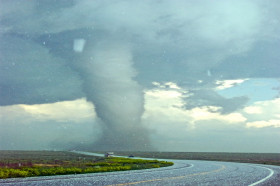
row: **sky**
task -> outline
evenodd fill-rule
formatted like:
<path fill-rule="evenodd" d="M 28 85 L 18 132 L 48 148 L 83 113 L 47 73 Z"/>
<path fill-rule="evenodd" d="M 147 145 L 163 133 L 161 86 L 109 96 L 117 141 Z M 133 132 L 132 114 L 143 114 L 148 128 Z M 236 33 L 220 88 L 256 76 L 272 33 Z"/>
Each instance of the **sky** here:
<path fill-rule="evenodd" d="M 157 0 L 153 1 L 121 0 L 40 0 L 20 1 L 0 0 L 0 150 L 88 150 L 92 151 L 105 150 L 175 151 L 184 152 L 241 152 L 280 153 L 280 10 L 280 2 L 276 0 L 265 1 L 259 0 L 185 0 Z"/>

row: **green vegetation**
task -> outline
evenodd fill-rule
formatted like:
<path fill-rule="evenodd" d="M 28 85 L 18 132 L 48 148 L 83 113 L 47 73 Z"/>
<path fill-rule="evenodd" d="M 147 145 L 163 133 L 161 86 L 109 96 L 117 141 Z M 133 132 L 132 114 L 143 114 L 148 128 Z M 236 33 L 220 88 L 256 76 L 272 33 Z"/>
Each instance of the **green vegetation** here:
<path fill-rule="evenodd" d="M 164 161 L 121 158 L 112 157 L 110 158 L 103 158 L 77 154 L 69 152 L 40 151 L 0 151 L 0 179 L 20 177 L 45 176 L 56 175 L 73 174 L 94 173 L 101 172 L 118 171 L 122 171 L 140 169 L 158 168 L 173 165 L 173 163 Z"/>

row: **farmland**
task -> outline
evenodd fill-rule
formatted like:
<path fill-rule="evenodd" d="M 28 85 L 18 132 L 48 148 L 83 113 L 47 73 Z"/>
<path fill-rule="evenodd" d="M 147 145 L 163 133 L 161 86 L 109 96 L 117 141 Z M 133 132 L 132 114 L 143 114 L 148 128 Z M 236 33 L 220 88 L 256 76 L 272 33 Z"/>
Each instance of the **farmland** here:
<path fill-rule="evenodd" d="M 0 151 L 0 179 L 16 177 L 48 176 L 53 175 L 75 174 L 92 173 L 101 172 L 118 171 L 122 171 L 140 169 L 156 168 L 169 166 L 174 164 L 171 162 L 152 160 L 131 159 L 127 158 L 116 158 L 112 157 L 110 158 L 96 157 L 69 152 L 59 151 Z"/>

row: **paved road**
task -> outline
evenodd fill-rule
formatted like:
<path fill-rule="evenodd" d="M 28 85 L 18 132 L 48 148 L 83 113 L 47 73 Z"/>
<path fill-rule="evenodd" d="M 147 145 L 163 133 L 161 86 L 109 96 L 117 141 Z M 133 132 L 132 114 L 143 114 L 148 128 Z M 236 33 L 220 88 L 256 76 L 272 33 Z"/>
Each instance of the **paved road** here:
<path fill-rule="evenodd" d="M 280 166 L 266 166 L 253 164 L 249 164 L 225 162 L 178 160 L 171 160 L 175 166 L 154 169 L 117 172 L 76 175 L 51 176 L 47 177 L 25 178 L 0 180 L 0 185 L 24 185 L 28 186 L 37 185 L 42 185 L 46 186 L 51 185 L 55 186 L 60 185 L 115 185 L 119 186 L 126 185 L 201 185 L 239 185 L 237 186 L 246 185 L 280 185 Z"/>

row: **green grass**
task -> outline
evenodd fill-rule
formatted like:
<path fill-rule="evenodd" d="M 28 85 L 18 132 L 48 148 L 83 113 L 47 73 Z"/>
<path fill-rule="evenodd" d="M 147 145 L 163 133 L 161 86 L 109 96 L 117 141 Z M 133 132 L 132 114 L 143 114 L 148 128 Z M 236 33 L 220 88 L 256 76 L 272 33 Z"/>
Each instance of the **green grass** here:
<path fill-rule="evenodd" d="M 134 159 L 126 158 L 118 158 L 114 157 L 110 158 L 103 158 L 84 155 L 68 152 L 40 151 L 0 151 L 0 179 L 22 177 L 45 176 L 57 175 L 74 174 L 95 173 L 102 172 L 119 171 L 123 171 L 141 169 L 157 168 L 161 167 L 170 166 L 174 163 L 165 161 L 151 160 Z"/>

